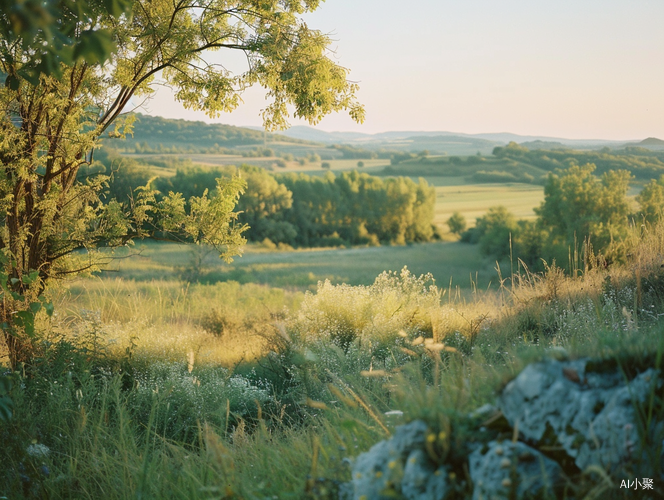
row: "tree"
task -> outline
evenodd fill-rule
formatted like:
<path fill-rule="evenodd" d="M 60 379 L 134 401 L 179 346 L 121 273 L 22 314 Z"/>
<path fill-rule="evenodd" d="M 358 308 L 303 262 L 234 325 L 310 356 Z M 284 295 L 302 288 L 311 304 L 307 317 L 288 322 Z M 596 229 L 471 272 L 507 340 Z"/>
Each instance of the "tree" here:
<path fill-rule="evenodd" d="M 651 180 L 643 189 L 636 198 L 641 207 L 641 215 L 644 221 L 651 224 L 661 219 L 664 211 L 664 187 L 662 177 L 659 181 Z"/>
<path fill-rule="evenodd" d="M 119 119 L 134 99 L 149 98 L 158 82 L 173 86 L 176 98 L 189 109 L 200 110 L 213 117 L 238 106 L 242 91 L 255 83 L 267 89 L 268 104 L 262 114 L 266 129 L 286 128 L 290 104 L 294 115 L 315 123 L 332 111 L 347 110 L 356 121 L 363 120 L 363 109 L 355 99 L 356 85 L 347 81 L 347 70 L 334 63 L 325 52 L 330 39 L 308 27 L 298 16 L 319 6 L 318 0 L 267 1 L 245 0 L 135 0 L 131 15 L 127 9 L 111 10 L 96 2 L 62 2 L 55 3 L 65 18 L 36 25 L 34 31 L 12 31 L 4 8 L 0 17 L 4 27 L 0 31 L 0 66 L 5 84 L 0 90 L 0 170 L 0 246 L 3 258 L 0 282 L 3 291 L 0 318 L 12 365 L 29 358 L 35 312 L 45 305 L 43 293 L 49 282 L 98 265 L 90 251 L 97 247 L 123 245 L 157 231 L 216 246 L 228 260 L 239 252 L 244 227 L 236 222 L 235 204 L 245 185 L 239 177 L 219 182 L 214 193 L 186 200 L 175 192 L 158 198 L 149 183 L 126 202 L 99 198 L 108 176 L 79 177 L 80 170 L 93 162 L 93 153 L 103 135 L 120 136 L 130 131 L 130 123 Z M 47 41 L 51 27 L 67 36 L 68 42 L 53 53 L 58 62 L 55 68 L 44 67 L 30 38 Z M 241 51 L 248 65 L 243 72 L 231 73 L 209 57 L 213 50 Z M 107 33 L 110 43 L 99 48 L 100 39 L 93 33 Z"/>
<path fill-rule="evenodd" d="M 451 233 L 459 235 L 466 230 L 467 225 L 465 217 L 459 212 L 454 212 L 451 217 L 446 221 Z"/>
<path fill-rule="evenodd" d="M 626 195 L 631 177 L 630 173 L 624 170 L 608 171 L 599 178 L 593 175 L 595 167 L 592 163 L 581 167 L 574 165 L 556 174 L 550 174 L 545 187 L 545 198 L 540 207 L 535 210 L 539 216 L 541 224 L 549 231 L 552 244 L 566 246 L 580 245 L 587 237 L 597 251 L 605 251 L 611 242 L 623 236 L 627 229 L 630 207 Z"/>
<path fill-rule="evenodd" d="M 499 260 L 509 257 L 512 253 L 512 242 L 519 230 L 519 226 L 515 217 L 503 206 L 490 207 L 484 216 L 477 219 L 476 228 L 481 253 Z"/>

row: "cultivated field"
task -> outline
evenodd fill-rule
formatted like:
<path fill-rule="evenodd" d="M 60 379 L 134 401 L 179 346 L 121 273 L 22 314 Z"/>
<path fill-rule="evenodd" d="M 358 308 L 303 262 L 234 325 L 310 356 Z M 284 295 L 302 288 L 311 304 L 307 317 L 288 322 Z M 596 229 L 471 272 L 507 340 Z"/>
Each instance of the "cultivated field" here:
<path fill-rule="evenodd" d="M 426 177 L 427 181 L 436 187 L 436 203 L 434 223 L 442 227 L 453 213 L 458 211 L 466 218 L 469 227 L 474 226 L 476 218 L 480 217 L 486 213 L 489 208 L 499 205 L 503 205 L 519 219 L 535 219 L 534 208 L 539 206 L 544 198 L 544 191 L 542 186 L 529 184 L 513 183 L 493 183 L 471 184 L 465 182 L 464 178 L 454 177 Z"/>

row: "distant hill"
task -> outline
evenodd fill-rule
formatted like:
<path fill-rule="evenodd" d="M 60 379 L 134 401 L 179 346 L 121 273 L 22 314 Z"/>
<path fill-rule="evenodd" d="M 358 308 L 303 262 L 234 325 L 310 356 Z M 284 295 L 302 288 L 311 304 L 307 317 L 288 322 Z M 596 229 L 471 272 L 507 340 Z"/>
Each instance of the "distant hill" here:
<path fill-rule="evenodd" d="M 660 147 L 664 146 L 664 140 L 659 139 L 657 138 L 651 137 L 643 140 L 636 145 L 643 146 L 660 146 Z"/>
<path fill-rule="evenodd" d="M 649 138 L 638 143 L 634 141 L 579 140 L 501 133 L 464 134 L 445 131 L 392 131 L 373 134 L 354 132 L 329 132 L 306 126 L 295 126 L 279 134 L 269 134 L 256 127 L 246 128 L 220 124 L 210 124 L 200 121 L 173 120 L 137 113 L 133 136 L 122 139 L 107 138 L 106 144 L 113 148 L 127 152 L 144 153 L 224 153 L 263 149 L 269 157 L 269 149 L 298 147 L 290 153 L 307 156 L 305 149 L 313 147 L 322 148 L 342 144 L 374 152 L 379 155 L 397 152 L 421 152 L 427 150 L 431 156 L 464 156 L 477 154 L 490 155 L 496 146 L 504 146 L 510 142 L 517 142 L 532 150 L 551 150 L 571 148 L 579 150 L 591 150 L 602 148 L 648 147 L 654 150 L 664 149 L 664 141 L 656 138 Z"/>
<path fill-rule="evenodd" d="M 624 149 L 629 149 L 634 150 L 635 148 L 642 149 L 646 151 L 659 151 L 664 150 L 664 140 L 659 139 L 654 137 L 650 137 L 640 141 L 631 141 L 626 143 L 621 146 Z"/>
<path fill-rule="evenodd" d="M 109 138 L 106 142 L 109 146 L 116 149 L 134 152 L 194 152 L 198 153 L 213 152 L 222 152 L 227 149 L 250 146 L 260 147 L 277 141 L 298 144 L 309 144 L 309 141 L 284 136 L 246 128 L 220 124 L 210 124 L 200 121 L 190 121 L 179 119 L 169 119 L 137 113 L 132 135 L 128 135 L 126 139 Z"/>
<path fill-rule="evenodd" d="M 290 138 L 331 144 L 341 143 L 360 142 L 366 139 L 371 139 L 373 136 L 369 134 L 354 132 L 327 132 L 312 127 L 304 126 L 294 126 L 279 134 Z M 253 129 L 257 129 L 257 127 L 250 127 Z"/>
<path fill-rule="evenodd" d="M 597 139 L 570 139 L 541 136 L 526 136 L 506 132 L 492 133 L 467 134 L 447 131 L 392 131 L 373 134 L 366 134 L 354 132 L 328 132 L 305 126 L 296 126 L 281 133 L 289 137 L 316 141 L 328 144 L 341 143 L 357 145 L 361 143 L 362 147 L 372 148 L 377 147 L 391 148 L 394 143 L 403 143 L 403 141 L 423 142 L 419 139 L 415 141 L 414 138 L 433 137 L 437 139 L 429 141 L 440 143 L 438 149 L 442 151 L 446 150 L 443 144 L 457 142 L 461 138 L 466 141 L 471 139 L 488 141 L 496 145 L 505 145 L 511 141 L 519 143 L 539 141 L 560 144 L 556 147 L 573 147 L 579 149 L 593 149 L 605 146 L 612 147 L 621 147 L 626 141 L 613 141 Z M 450 154 L 461 154 L 465 153 L 446 151 Z M 469 150 L 465 154 L 473 154 L 475 152 Z M 488 143 L 484 143 L 485 149 Z"/>

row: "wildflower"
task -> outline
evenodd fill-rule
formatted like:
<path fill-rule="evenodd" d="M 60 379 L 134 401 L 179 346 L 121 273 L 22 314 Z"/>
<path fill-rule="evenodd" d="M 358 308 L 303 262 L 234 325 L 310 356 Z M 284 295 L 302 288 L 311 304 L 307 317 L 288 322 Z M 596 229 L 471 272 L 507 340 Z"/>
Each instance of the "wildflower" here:
<path fill-rule="evenodd" d="M 25 449 L 28 455 L 34 458 L 47 458 L 50 453 L 50 449 L 46 446 L 42 444 L 31 444 Z"/>

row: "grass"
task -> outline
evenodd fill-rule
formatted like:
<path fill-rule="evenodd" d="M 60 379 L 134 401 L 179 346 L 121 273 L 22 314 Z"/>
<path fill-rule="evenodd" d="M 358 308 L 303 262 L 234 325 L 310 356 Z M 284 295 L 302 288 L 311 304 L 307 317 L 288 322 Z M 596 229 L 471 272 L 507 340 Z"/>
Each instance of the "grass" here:
<path fill-rule="evenodd" d="M 634 242 L 629 266 L 594 270 L 572 279 L 553 266 L 543 275 L 518 274 L 493 293 L 476 292 L 469 298 L 448 299 L 426 279 L 407 273 L 384 275 L 369 286 L 354 287 L 326 284 L 304 295 L 252 284 L 223 283 L 188 287 L 172 282 L 105 281 L 79 282 L 57 297 L 59 314 L 48 338 L 52 343 L 35 360 L 26 377 L 14 375 L 14 418 L 7 424 L 0 424 L 1 449 L 0 494 L 12 498 L 297 498 L 336 499 L 339 484 L 350 479 L 346 457 L 354 457 L 393 432 L 397 424 L 422 417 L 432 430 L 454 428 L 454 448 L 477 437 L 472 428 L 460 427 L 458 417 L 493 399 L 494 392 L 529 362 L 542 358 L 550 347 L 565 348 L 571 354 L 619 358 L 630 369 L 664 349 L 664 284 L 660 266 L 664 243 L 664 227 Z M 232 350 L 233 342 L 252 344 L 246 335 L 253 330 L 262 339 L 252 356 L 227 364 L 221 355 L 205 356 L 206 350 Z M 587 498 L 602 485 L 589 476 L 572 477 L 575 498 Z M 194 323 L 205 318 L 230 326 L 218 337 Z M 659 422 L 664 412 L 654 397 L 642 414 Z M 289 309 L 284 315 L 257 314 L 261 304 Z M 30 443 L 44 445 L 50 452 L 39 455 L 28 451 Z M 456 493 L 468 496 L 468 483 L 460 481 Z M 391 410 L 403 411 L 403 418 L 384 415 Z M 81 307 L 90 307 L 98 313 L 82 313 Z M 454 466 L 461 479 L 465 469 Z M 218 315 L 206 314 L 218 307 Z"/>
<path fill-rule="evenodd" d="M 286 167 L 278 167 L 277 162 L 283 159 L 277 156 L 267 157 L 244 157 L 240 155 L 204 153 L 170 154 L 155 153 L 145 154 L 125 153 L 123 156 L 145 161 L 174 162 L 190 161 L 198 166 L 216 167 L 220 166 L 248 164 L 265 168 L 276 173 L 299 172 L 315 175 L 322 175 L 327 171 L 321 167 L 323 162 L 329 163 L 331 171 L 341 171 L 358 169 L 358 159 L 325 158 L 320 161 L 311 162 L 307 161 L 302 165 L 297 160 L 285 161 Z M 380 172 L 385 166 L 389 165 L 389 160 L 381 159 L 361 159 L 365 166 L 359 170 L 371 173 Z M 330 150 L 320 149 L 303 146 L 293 151 L 286 149 L 280 152 L 293 154 L 304 157 L 310 154 L 318 154 L 324 157 L 326 153 L 331 154 Z M 175 168 L 155 167 L 158 175 L 168 176 L 175 175 Z"/>
<path fill-rule="evenodd" d="M 516 266 L 516 274 L 503 280 L 473 246 L 452 241 L 399 247 L 273 251 L 255 245 L 229 266 L 208 252 L 198 273 L 201 283 L 189 284 L 179 278 L 192 263 L 190 246 L 146 242 L 139 255 L 113 262 L 114 271 L 51 290 L 57 313 L 50 323 L 41 317 L 33 364 L 10 376 L 15 413 L 10 423 L 0 423 L 0 498 L 274 498 L 337 499 L 339 484 L 350 480 L 349 460 L 392 433 L 399 424 L 421 417 L 433 431 L 459 422 L 458 417 L 494 400 L 496 391 L 528 364 L 564 347 L 569 355 L 619 360 L 628 373 L 661 362 L 664 340 L 663 226 L 632 234 L 628 265 L 596 268 L 571 279 L 553 265 L 540 276 Z M 456 210 L 469 218 L 501 202 L 525 218 L 542 197 L 542 187 L 521 184 L 467 185 L 460 178 L 436 177 L 438 222 Z M 591 498 L 601 485 L 590 475 L 572 476 L 574 498 Z M 651 421 L 664 421 L 660 394 L 654 394 L 647 409 L 638 408 Z M 455 426 L 455 447 L 477 438 L 475 429 Z M 28 453 L 30 444 L 44 444 L 50 452 L 40 456 Z M 661 452 L 662 435 L 644 445 Z M 459 482 L 458 497 L 468 497 L 469 485 Z M 385 415 L 392 410 L 403 411 L 403 416 Z M 438 286 L 424 275 L 430 271 Z M 455 466 L 459 478 L 467 472 Z"/>
<path fill-rule="evenodd" d="M 185 285 L 179 281 L 134 281 L 115 278 L 111 279 L 81 279 L 57 290 L 53 297 L 57 313 L 50 337 L 58 340 L 65 331 L 89 343 L 98 343 L 107 355 L 115 357 L 124 355 L 129 348 L 134 358 L 146 360 L 157 359 L 173 362 L 187 362 L 191 359 L 209 364 L 231 366 L 264 353 L 276 322 L 282 320 L 289 311 L 297 309 L 303 297 L 302 293 L 253 284 L 219 283 L 212 285 Z"/>
<path fill-rule="evenodd" d="M 0 428 L 3 441 L 0 495 L 16 498 L 276 498 L 336 498 L 339 483 L 350 480 L 346 457 L 354 457 L 393 432 L 397 424 L 422 417 L 433 430 L 493 399 L 494 391 L 532 360 L 542 359 L 548 347 L 565 347 L 570 354 L 641 359 L 644 354 L 663 350 L 664 291 L 658 257 L 664 249 L 664 238 L 661 233 L 635 247 L 633 264 L 624 268 L 598 269 L 571 280 L 554 267 L 544 276 L 518 275 L 493 294 L 477 293 L 473 299 L 439 303 L 440 290 L 429 288 L 427 280 L 406 274 L 386 276 L 369 287 L 343 288 L 328 284 L 303 297 L 277 294 L 256 285 L 219 284 L 179 290 L 175 284 L 116 281 L 113 290 L 100 281 L 93 307 L 101 307 L 100 317 L 60 318 L 70 326 L 36 364 L 31 375 L 12 391 L 16 406 L 13 420 Z M 257 308 L 252 298 L 276 305 L 293 298 L 291 313 L 276 321 L 283 326 L 266 333 L 263 350 L 240 365 L 222 368 L 219 360 L 199 356 L 214 336 L 177 338 L 179 354 L 174 357 L 166 325 L 178 325 L 224 300 L 248 315 Z M 117 329 L 152 337 L 154 350 L 111 344 Z M 357 336 L 342 349 L 325 334 L 337 331 L 343 320 L 344 332 Z M 584 498 L 598 486 L 584 476 L 575 481 L 575 498 Z M 454 447 L 474 438 L 472 429 L 456 428 Z M 74 287 L 60 299 L 59 310 L 65 309 L 82 290 Z M 26 452 L 30 442 L 45 445 L 51 452 L 43 457 Z M 403 410 L 403 417 L 387 417 L 388 410 Z M 143 325 L 137 319 L 142 314 L 153 314 Z M 460 483 L 459 496 L 466 496 L 468 486 Z M 445 343 L 451 350 L 438 350 L 436 341 Z M 264 324 L 275 324 L 275 318 L 264 317 Z M 434 343 L 419 340 L 432 334 Z"/>
<path fill-rule="evenodd" d="M 399 271 L 405 266 L 417 275 L 430 272 L 441 286 L 448 287 L 451 280 L 453 289 L 459 287 L 466 291 L 474 287 L 485 288 L 496 281 L 495 264 L 480 256 L 477 246 L 458 242 L 435 242 L 424 244 L 338 249 L 306 249 L 287 251 L 268 251 L 257 245 L 250 245 L 243 256 L 236 258 L 232 264 L 224 264 L 213 251 L 206 256 L 200 278 L 205 282 L 234 281 L 241 283 L 253 283 L 295 290 L 313 290 L 319 281 L 327 279 L 334 283 L 345 283 L 353 285 L 368 285 L 384 270 Z M 148 281 L 159 275 L 163 279 L 176 280 L 182 269 L 190 265 L 193 248 L 185 245 L 145 242 L 139 245 L 140 255 L 115 261 L 112 265 L 112 271 L 101 276 Z"/>

